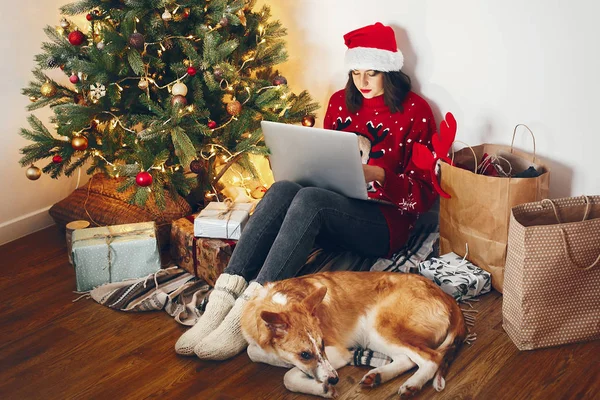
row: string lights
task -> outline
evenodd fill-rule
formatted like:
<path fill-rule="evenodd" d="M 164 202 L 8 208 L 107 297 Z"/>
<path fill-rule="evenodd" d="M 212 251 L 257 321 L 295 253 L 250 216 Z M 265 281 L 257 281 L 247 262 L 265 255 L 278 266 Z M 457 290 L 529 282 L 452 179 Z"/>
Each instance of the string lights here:
<path fill-rule="evenodd" d="M 79 93 L 74 99 L 77 105 L 95 109 L 90 125 L 68 136 L 90 140 L 90 149 L 85 142 L 77 156 L 93 157 L 96 164 L 108 168 L 113 176 L 130 175 L 137 169 L 169 184 L 168 178 L 157 178 L 163 174 L 189 172 L 186 166 L 176 163 L 191 156 L 204 162 L 200 171 L 217 167 L 218 174 L 208 184 L 217 196 L 217 182 L 227 170 L 232 171 L 222 180 L 228 185 L 232 184 L 250 194 L 249 182 L 254 178 L 255 169 L 249 177 L 239 161 L 246 156 L 251 164 L 259 164 L 251 158 L 252 153 L 264 153 L 264 145 L 252 144 L 261 135 L 254 135 L 256 122 L 263 118 L 262 112 L 285 114 L 292 107 L 287 91 L 278 84 L 266 86 L 254 69 L 272 65 L 277 58 L 266 52 L 270 36 L 278 39 L 281 35 L 277 24 L 267 24 L 265 12 L 250 13 L 250 6 L 241 8 L 228 5 L 217 13 L 208 0 L 201 8 L 183 5 L 170 0 L 136 18 L 133 12 L 137 6 L 125 3 L 123 9 L 129 13 L 115 13 L 101 6 L 87 11 L 88 29 L 77 62 L 64 61 L 65 57 L 53 57 L 67 64 L 67 75 L 75 76 L 72 65 L 90 75 L 90 82 L 80 77 L 74 88 L 59 92 L 64 97 Z M 123 163 L 142 148 L 158 160 L 146 169 Z M 153 156 L 149 144 L 160 135 L 165 139 L 169 149 L 168 157 Z M 119 59 L 118 68 L 105 75 L 84 64 L 91 62 L 100 69 L 107 55 Z M 75 27 L 65 19 L 55 31 L 63 37 Z M 235 45 L 229 43 L 234 36 L 241 36 L 240 29 L 249 40 L 241 40 Z M 255 104 L 260 94 L 274 88 L 281 91 L 263 97 Z M 140 98 L 149 111 L 145 113 L 135 101 Z M 72 123 L 81 126 L 78 119 L 60 122 L 64 126 Z M 225 35 L 206 35 L 219 29 L 226 30 Z M 191 26 L 176 25 L 190 17 Z M 114 36 L 123 34 L 125 41 L 114 40 Z M 243 131 L 230 133 L 231 128 L 239 126 Z M 214 79 L 202 79 L 211 72 Z M 145 166 L 152 161 L 142 157 Z M 214 104 L 214 99 L 221 99 L 222 104 Z M 103 89 L 94 97 L 96 88 Z M 124 76 L 122 71 L 134 70 Z M 187 95 L 187 83 L 192 95 Z M 175 129 L 184 133 L 176 136 Z M 35 99 L 40 99 L 39 89 Z M 236 27 L 229 32 L 229 25 Z"/>

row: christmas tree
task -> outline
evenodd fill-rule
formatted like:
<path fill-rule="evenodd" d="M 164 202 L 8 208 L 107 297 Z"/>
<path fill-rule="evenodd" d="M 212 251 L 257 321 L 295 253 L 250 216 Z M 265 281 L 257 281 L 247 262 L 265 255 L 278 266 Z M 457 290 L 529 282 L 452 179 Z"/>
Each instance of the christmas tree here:
<path fill-rule="evenodd" d="M 247 174 L 242 181 L 257 175 L 250 154 L 268 155 L 260 128 L 260 120 L 296 123 L 312 126 L 317 105 L 306 91 L 296 95 L 288 88 L 286 79 L 273 68 L 288 58 L 283 39 L 287 32 L 278 21 L 272 21 L 268 5 L 254 13 L 255 0 L 188 0 L 178 3 L 174 0 L 82 0 L 60 8 L 64 16 L 59 27 L 48 26 L 45 30 L 51 41 L 43 44 L 42 53 L 36 56 L 35 79 L 22 92 L 30 98 L 29 111 L 48 106 L 54 110 L 52 121 L 56 127 L 55 135 L 33 114 L 28 117 L 32 129 L 22 129 L 20 135 L 33 142 L 22 149 L 21 165 L 28 166 L 27 177 L 37 179 L 41 172 L 33 163 L 49 159 L 42 171 L 55 179 L 62 174 L 69 176 L 82 166 L 88 166 L 88 174 L 101 171 L 113 177 L 125 177 L 119 190 L 132 190 L 131 202 L 143 206 L 150 197 L 160 206 L 167 195 L 185 195 L 198 186 L 214 195 L 219 191 L 219 180 L 230 166 L 237 165 Z M 70 84 L 59 84 L 43 71 L 60 67 L 69 77 Z M 85 13 L 89 26 L 80 29 L 68 17 Z"/>

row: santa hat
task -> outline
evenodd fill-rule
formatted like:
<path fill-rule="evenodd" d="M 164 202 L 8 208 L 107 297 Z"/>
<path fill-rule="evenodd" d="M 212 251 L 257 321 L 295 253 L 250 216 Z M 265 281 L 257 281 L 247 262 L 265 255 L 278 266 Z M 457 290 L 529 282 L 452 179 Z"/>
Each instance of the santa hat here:
<path fill-rule="evenodd" d="M 394 32 L 392 28 L 378 22 L 373 25 L 366 26 L 347 33 L 344 37 L 345 43 L 348 47 L 345 56 L 345 65 L 348 70 L 362 69 L 382 71 L 384 72 L 397 71 L 402 68 L 404 59 L 402 54 L 397 48 Z"/>

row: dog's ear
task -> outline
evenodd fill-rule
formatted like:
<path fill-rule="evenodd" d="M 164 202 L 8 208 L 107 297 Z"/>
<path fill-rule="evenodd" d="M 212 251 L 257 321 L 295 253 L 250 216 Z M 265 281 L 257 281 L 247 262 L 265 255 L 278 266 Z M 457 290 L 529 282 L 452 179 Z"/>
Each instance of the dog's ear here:
<path fill-rule="evenodd" d="M 288 324 L 281 314 L 282 313 L 277 313 L 266 311 L 262 311 L 260 316 L 263 320 L 268 328 L 272 331 L 275 336 L 280 337 L 286 334 L 288 328 Z"/>
<path fill-rule="evenodd" d="M 302 303 L 310 313 L 314 315 L 317 306 L 321 304 L 327 292 L 327 286 L 323 286 L 318 289 L 314 291 L 310 294 L 304 299 L 303 299 Z"/>

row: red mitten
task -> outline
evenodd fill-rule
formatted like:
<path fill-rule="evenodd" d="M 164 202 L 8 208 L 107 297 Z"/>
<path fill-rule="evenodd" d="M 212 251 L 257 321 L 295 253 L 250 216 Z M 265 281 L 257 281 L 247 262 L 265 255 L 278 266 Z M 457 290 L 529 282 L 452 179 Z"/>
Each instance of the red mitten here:
<path fill-rule="evenodd" d="M 435 167 L 438 160 L 442 160 L 452 165 L 452 161 L 448 157 L 448 153 L 455 138 L 457 127 L 456 121 L 452 113 L 448 112 L 445 117 L 445 120 L 440 123 L 440 135 L 433 135 L 432 139 L 432 143 L 434 150 L 434 154 L 424 145 L 416 142 L 413 147 L 413 160 L 416 166 L 421 169 L 430 171 L 432 182 L 437 193 L 446 198 L 451 196 L 444 192 L 438 182 L 435 172 Z"/>

